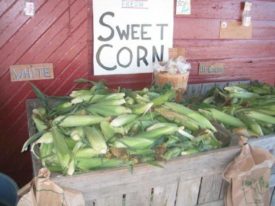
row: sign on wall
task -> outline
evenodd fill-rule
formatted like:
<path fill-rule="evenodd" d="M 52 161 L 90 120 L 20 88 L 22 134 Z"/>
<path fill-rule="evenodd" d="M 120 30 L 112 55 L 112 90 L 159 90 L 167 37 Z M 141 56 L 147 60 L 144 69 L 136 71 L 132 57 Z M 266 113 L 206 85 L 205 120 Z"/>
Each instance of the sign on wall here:
<path fill-rule="evenodd" d="M 93 58 L 94 66 L 94 75 L 126 74 L 145 73 L 149 73 L 153 71 L 153 62 L 168 60 L 168 49 L 173 46 L 173 0 L 101 0 L 93 0 L 93 6 L 94 46 Z"/>
<path fill-rule="evenodd" d="M 52 79 L 54 78 L 53 65 L 52 63 L 44 63 L 42 64 L 35 64 L 15 65 L 11 65 L 10 67 L 10 71 L 11 81 L 22 81 L 37 80 Z"/>

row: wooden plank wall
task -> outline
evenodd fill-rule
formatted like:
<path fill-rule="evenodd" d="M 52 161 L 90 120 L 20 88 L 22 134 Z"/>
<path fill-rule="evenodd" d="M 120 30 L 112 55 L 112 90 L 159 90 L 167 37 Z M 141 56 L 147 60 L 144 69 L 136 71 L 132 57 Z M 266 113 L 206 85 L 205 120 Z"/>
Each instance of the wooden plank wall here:
<path fill-rule="evenodd" d="M 27 82 L 10 82 L 9 66 L 15 64 L 54 63 L 55 80 L 33 81 L 43 92 L 49 95 L 65 95 L 75 87 L 73 80 L 79 77 L 89 77 L 96 80 L 103 79 L 112 87 L 121 86 L 139 88 L 150 85 L 153 76 L 148 74 L 95 77 L 91 76 L 92 64 L 92 0 L 35 0 L 36 12 L 35 17 L 26 17 L 23 12 L 24 0 L 0 0 L 0 152 L 0 171 L 6 173 L 15 179 L 21 185 L 29 181 L 32 174 L 29 153 L 20 154 L 20 150 L 27 137 L 27 124 L 25 106 L 25 100 L 33 96 L 30 86 Z M 175 16 L 174 35 L 174 47 L 185 47 L 187 51 L 187 58 L 192 64 L 190 82 L 206 82 L 239 79 L 258 79 L 274 85 L 275 76 L 275 0 L 251 0 L 252 4 L 253 38 L 249 40 L 219 40 L 219 26 L 221 20 L 240 20 L 242 4 L 242 0 L 192 0 L 192 14 L 188 16 Z M 198 64 L 202 61 L 212 61 L 225 63 L 225 73 L 218 76 L 198 76 Z"/>

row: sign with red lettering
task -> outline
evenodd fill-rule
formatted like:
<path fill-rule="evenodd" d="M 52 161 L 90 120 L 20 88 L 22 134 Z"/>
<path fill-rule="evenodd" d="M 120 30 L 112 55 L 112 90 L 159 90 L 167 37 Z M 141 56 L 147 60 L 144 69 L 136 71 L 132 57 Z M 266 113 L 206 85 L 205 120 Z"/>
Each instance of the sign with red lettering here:
<path fill-rule="evenodd" d="M 53 64 L 49 63 L 46 63 L 42 64 L 36 64 L 16 65 L 11 65 L 10 67 L 10 71 L 11 81 L 25 81 L 34 80 L 53 79 L 54 77 L 53 68 Z"/>
<path fill-rule="evenodd" d="M 93 0 L 93 12 L 94 50 L 93 54 L 94 64 L 93 71 L 95 75 L 128 74 L 143 73 L 149 73 L 153 71 L 153 63 L 159 61 L 167 61 L 169 57 L 168 49 L 173 46 L 173 0 L 111 0 Z"/>

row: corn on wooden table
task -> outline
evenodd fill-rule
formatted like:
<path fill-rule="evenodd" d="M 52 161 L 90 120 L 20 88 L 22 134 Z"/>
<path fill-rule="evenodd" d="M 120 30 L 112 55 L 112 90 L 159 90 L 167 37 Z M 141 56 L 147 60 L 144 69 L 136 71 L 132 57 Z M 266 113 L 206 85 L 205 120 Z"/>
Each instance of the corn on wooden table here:
<path fill-rule="evenodd" d="M 219 149 L 189 156 L 183 156 L 169 161 L 163 164 L 163 168 L 142 164 L 135 166 L 132 174 L 128 168 L 120 168 L 96 171 L 70 176 L 53 175 L 52 180 L 62 186 L 76 189 L 82 192 L 86 201 L 86 205 L 95 206 L 190 206 L 194 205 L 207 206 L 218 206 L 223 205 L 223 196 L 227 185 L 221 175 L 226 165 L 233 160 L 236 155 L 240 152 L 240 146 L 233 146 L 225 148 Z M 271 153 L 275 154 L 275 135 L 268 136 L 250 140 L 251 145 L 268 149 Z M 197 95 L 205 92 L 216 83 L 189 85 L 187 95 Z M 29 100 L 27 103 L 29 130 L 30 136 L 36 132 L 30 117 L 30 111 L 37 106 L 37 100 Z M 33 156 L 33 162 L 34 174 L 35 176 L 41 165 Z M 271 192 L 275 185 L 275 171 L 274 169 L 270 181 Z M 223 86 L 228 83 L 219 83 L 218 86 Z"/>

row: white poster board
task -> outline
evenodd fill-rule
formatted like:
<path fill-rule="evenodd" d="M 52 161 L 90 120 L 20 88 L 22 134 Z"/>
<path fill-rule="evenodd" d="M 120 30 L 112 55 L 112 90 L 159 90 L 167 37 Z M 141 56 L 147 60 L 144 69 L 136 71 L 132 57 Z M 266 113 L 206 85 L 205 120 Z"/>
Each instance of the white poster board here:
<path fill-rule="evenodd" d="M 94 46 L 93 56 L 94 68 L 94 75 L 130 74 L 143 73 L 149 73 L 153 71 L 153 62 L 164 61 L 168 60 L 168 49 L 173 46 L 173 0 L 93 0 L 93 30 Z"/>

